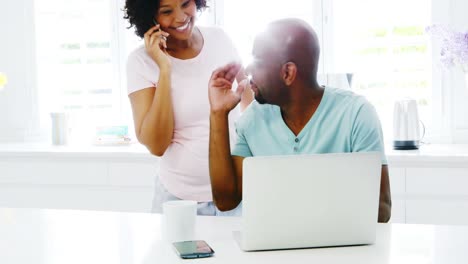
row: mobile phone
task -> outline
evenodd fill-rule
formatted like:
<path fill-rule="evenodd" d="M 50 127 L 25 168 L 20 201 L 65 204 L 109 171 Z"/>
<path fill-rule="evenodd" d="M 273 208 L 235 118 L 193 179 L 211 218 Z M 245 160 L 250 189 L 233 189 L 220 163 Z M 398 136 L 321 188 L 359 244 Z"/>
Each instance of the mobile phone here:
<path fill-rule="evenodd" d="M 214 255 L 214 250 L 203 240 L 193 240 L 195 241 L 190 241 L 174 242 L 173 245 L 177 253 L 180 257 L 184 259 L 188 259 L 201 258 L 210 257 Z"/>

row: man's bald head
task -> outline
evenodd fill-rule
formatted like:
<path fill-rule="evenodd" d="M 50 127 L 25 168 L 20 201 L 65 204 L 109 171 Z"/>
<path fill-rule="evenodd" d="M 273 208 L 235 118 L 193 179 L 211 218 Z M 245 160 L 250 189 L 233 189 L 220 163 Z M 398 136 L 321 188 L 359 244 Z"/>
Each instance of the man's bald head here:
<path fill-rule="evenodd" d="M 269 56 L 272 60 L 282 64 L 288 62 L 292 62 L 297 65 L 298 71 L 298 77 L 307 82 L 316 81 L 320 51 L 318 38 L 314 30 L 305 21 L 298 19 L 281 19 L 268 24 L 266 30 L 257 36 L 254 46 L 254 54 L 262 56 Z"/>

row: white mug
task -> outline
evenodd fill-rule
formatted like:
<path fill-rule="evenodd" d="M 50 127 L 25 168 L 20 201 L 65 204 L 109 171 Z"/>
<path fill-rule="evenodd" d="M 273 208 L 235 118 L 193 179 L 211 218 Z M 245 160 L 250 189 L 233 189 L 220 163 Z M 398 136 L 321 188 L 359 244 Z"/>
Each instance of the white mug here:
<path fill-rule="evenodd" d="M 187 241 L 195 239 L 195 230 L 197 210 L 197 202 L 188 200 L 179 200 L 175 201 L 168 201 L 163 204 L 163 217 L 162 226 L 163 230 L 162 234 L 165 241 L 170 243 L 182 241 Z"/>
<path fill-rule="evenodd" d="M 52 124 L 51 128 L 52 136 L 52 144 L 55 145 L 66 145 L 68 142 L 69 133 L 68 120 L 68 116 L 66 113 L 60 112 L 54 112 L 50 114 L 51 116 Z"/>

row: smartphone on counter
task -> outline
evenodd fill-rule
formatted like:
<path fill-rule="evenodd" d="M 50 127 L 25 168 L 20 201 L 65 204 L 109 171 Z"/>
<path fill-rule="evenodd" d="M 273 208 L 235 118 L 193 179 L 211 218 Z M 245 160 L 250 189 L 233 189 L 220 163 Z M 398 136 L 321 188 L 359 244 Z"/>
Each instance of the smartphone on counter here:
<path fill-rule="evenodd" d="M 193 240 L 195 241 L 190 241 L 174 242 L 173 245 L 175 249 L 175 250 L 180 257 L 184 259 L 188 259 L 201 258 L 210 257 L 214 255 L 214 251 L 205 241 L 201 240 Z"/>

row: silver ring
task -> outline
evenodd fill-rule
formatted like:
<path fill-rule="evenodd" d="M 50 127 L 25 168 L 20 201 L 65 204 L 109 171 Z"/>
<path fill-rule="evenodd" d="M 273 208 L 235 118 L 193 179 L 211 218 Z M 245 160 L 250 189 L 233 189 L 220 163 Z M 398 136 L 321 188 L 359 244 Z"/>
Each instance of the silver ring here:
<path fill-rule="evenodd" d="M 160 36 L 162 40 L 167 41 L 167 37 L 163 35 Z"/>

